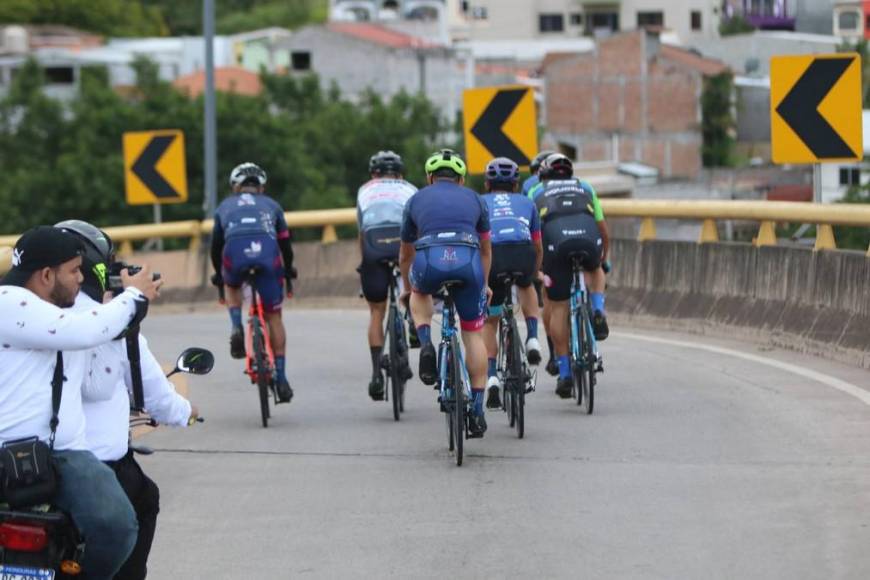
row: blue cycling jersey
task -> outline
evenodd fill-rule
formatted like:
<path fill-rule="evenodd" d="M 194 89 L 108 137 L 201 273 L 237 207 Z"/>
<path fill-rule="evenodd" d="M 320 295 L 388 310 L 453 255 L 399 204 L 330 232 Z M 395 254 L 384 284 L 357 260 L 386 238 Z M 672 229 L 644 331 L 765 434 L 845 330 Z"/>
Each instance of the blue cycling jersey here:
<path fill-rule="evenodd" d="M 228 197 L 217 208 L 215 216 L 215 233 L 222 233 L 224 240 L 229 240 L 234 238 L 261 235 L 265 235 L 275 239 L 281 239 L 289 236 L 289 232 L 281 206 L 273 199 L 263 194 L 242 193 Z"/>
<path fill-rule="evenodd" d="M 534 239 L 540 239 L 540 221 L 536 206 L 529 198 L 517 193 L 498 192 L 500 193 L 490 193 L 482 196 L 487 206 L 492 232 L 491 240 L 493 244 L 530 242 Z"/>
<path fill-rule="evenodd" d="M 490 232 L 489 216 L 485 204 L 478 194 L 470 189 L 450 181 L 441 180 L 418 191 L 406 202 L 401 231 L 402 242 L 412 243 L 424 237 L 450 233 L 470 236 L 474 239 L 488 239 Z M 443 244 L 449 244 L 451 238 L 445 235 Z"/>
<path fill-rule="evenodd" d="M 525 196 L 529 196 L 531 189 L 540 182 L 538 175 L 532 175 L 523 182 L 521 193 Z"/>

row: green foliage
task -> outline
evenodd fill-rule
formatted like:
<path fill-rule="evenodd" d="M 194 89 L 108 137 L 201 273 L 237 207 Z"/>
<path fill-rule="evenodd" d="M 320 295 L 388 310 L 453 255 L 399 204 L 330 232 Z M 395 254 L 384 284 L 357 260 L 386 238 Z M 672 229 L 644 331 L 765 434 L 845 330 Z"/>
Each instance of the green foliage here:
<path fill-rule="evenodd" d="M 862 72 L 862 98 L 863 108 L 870 108 L 870 48 L 866 39 L 861 38 L 857 43 L 851 43 L 845 40 L 837 49 L 838 52 L 856 52 L 861 56 Z"/>
<path fill-rule="evenodd" d="M 729 71 L 715 76 L 704 78 L 704 86 L 701 98 L 702 116 L 702 158 L 704 167 L 712 167 L 731 166 L 734 162 L 735 130 L 735 121 L 732 114 L 731 99 L 733 84 L 733 76 Z"/>
<path fill-rule="evenodd" d="M 736 15 L 729 18 L 722 19 L 719 26 L 719 32 L 720 36 L 726 36 L 749 33 L 754 31 L 756 28 L 740 15 Z"/>
<path fill-rule="evenodd" d="M 39 24 L 54 24 L 65 25 L 109 36 L 155 36 L 164 35 L 168 33 L 161 11 L 157 8 L 145 6 L 137 0 L 0 0 L 0 23 Z"/>
<path fill-rule="evenodd" d="M 7 178 L 0 192 L 0 203 L 5 209 L 0 231 L 14 234 L 35 225 L 76 218 L 107 226 L 151 221 L 151 207 L 129 207 L 125 201 L 121 142 L 123 132 L 172 128 L 184 131 L 186 145 L 189 203 L 164 206 L 164 220 L 202 219 L 203 183 L 203 100 L 190 99 L 159 79 L 154 63 L 140 58 L 135 64 L 137 86 L 133 97 L 124 99 L 111 88 L 104 68 L 85 69 L 79 97 L 66 106 L 42 94 L 42 69 L 32 61 L 19 70 L 6 98 L 0 101 L 0 169 Z M 250 160 L 262 165 L 269 174 L 268 191 L 288 210 L 353 206 L 358 187 L 368 179 L 368 157 L 379 149 L 392 149 L 404 156 L 409 180 L 423 185 L 423 163 L 445 130 L 432 104 L 421 96 L 400 94 L 387 101 L 371 92 L 356 105 L 340 99 L 333 89 L 323 90 L 315 77 L 264 76 L 264 94 L 256 97 L 219 93 L 217 99 L 219 192 L 227 192 L 226 177 L 236 164 Z"/>
<path fill-rule="evenodd" d="M 866 251 L 870 246 L 870 227 L 853 227 L 839 226 L 834 228 L 835 232 L 835 238 L 839 247 L 845 249 L 861 250 Z M 866 185 L 860 188 L 853 188 L 848 191 L 841 203 L 856 204 L 870 204 L 870 191 Z"/>

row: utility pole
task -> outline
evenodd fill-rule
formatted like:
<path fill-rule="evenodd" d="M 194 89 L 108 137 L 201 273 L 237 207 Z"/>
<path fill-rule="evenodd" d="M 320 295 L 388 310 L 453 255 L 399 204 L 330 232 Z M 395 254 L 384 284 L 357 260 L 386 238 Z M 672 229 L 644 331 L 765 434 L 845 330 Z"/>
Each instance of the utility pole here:
<path fill-rule="evenodd" d="M 205 53 L 204 121 L 204 188 L 204 196 L 203 209 L 207 220 L 214 215 L 217 203 L 217 187 L 216 183 L 217 161 L 215 94 L 214 69 L 214 31 L 215 25 L 214 0 L 203 0 L 203 18 Z"/>

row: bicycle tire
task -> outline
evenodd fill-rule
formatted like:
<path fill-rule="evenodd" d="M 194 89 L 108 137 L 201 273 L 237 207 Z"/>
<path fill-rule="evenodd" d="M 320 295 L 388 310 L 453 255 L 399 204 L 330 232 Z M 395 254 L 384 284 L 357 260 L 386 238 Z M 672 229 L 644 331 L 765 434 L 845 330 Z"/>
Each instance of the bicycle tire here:
<path fill-rule="evenodd" d="M 451 350 L 450 363 L 451 387 L 454 394 L 453 417 L 453 436 L 455 443 L 455 458 L 457 466 L 461 466 L 463 461 L 464 447 L 466 410 L 467 404 L 465 398 L 465 390 L 462 381 L 462 370 L 460 366 L 460 358 L 455 354 L 460 352 L 457 338 L 454 335 L 451 339 Z"/>
<path fill-rule="evenodd" d="M 453 418 L 453 407 L 454 401 L 448 398 L 441 401 L 445 417 L 448 439 L 448 450 L 452 453 L 455 449 Z M 441 375 L 440 370 L 444 364 L 449 365 L 448 359 L 450 355 L 449 350 L 446 352 L 444 351 L 445 347 L 443 345 L 439 347 L 439 378 Z M 452 378 L 452 367 L 448 365 L 448 383 L 441 391 L 443 396 L 447 395 L 449 391 Z"/>
<path fill-rule="evenodd" d="M 574 389 L 574 393 L 578 406 L 583 405 L 583 372 L 584 364 L 582 359 L 584 351 L 583 340 L 583 316 L 579 311 L 574 314 L 576 324 L 571 327 L 571 334 L 574 335 L 574 326 L 577 328 L 578 336 L 571 336 L 571 369 Z M 578 355 L 575 357 L 573 346 L 575 340 L 578 346 Z"/>
<path fill-rule="evenodd" d="M 402 388 L 401 379 L 399 372 L 399 360 L 395 322 L 397 313 L 396 308 L 393 304 L 389 311 L 387 324 L 388 334 L 387 339 L 389 343 L 388 354 L 389 352 L 389 363 L 387 375 L 390 384 L 388 386 L 392 392 L 392 402 L 393 416 L 395 421 L 400 421 L 401 405 L 401 392 Z"/>
<path fill-rule="evenodd" d="M 252 344 L 257 372 L 257 382 L 262 423 L 263 428 L 268 428 L 268 420 L 270 416 L 268 396 L 269 398 L 269 386 L 265 371 L 266 365 L 266 357 L 264 341 L 259 319 L 255 318 L 251 322 Z"/>
<path fill-rule="evenodd" d="M 511 339 L 510 344 L 508 367 L 510 375 L 510 383 L 509 388 L 512 392 L 512 402 L 514 421 L 517 432 L 518 438 L 523 438 L 524 434 L 524 402 L 525 380 L 522 361 L 522 351 L 516 319 L 512 318 L 509 327 Z"/>
<path fill-rule="evenodd" d="M 399 358 L 403 365 L 410 365 L 409 356 L 409 345 L 406 333 L 405 323 L 396 308 L 396 325 L 398 341 L 397 346 L 397 350 L 399 353 Z M 400 413 L 405 413 L 405 388 L 408 380 L 402 379 L 400 384 L 399 409 Z"/>
<path fill-rule="evenodd" d="M 594 408 L 594 395 L 595 379 L 594 374 L 595 356 L 592 347 L 592 342 L 590 334 L 590 329 L 591 325 L 588 311 L 584 318 L 583 335 L 584 339 L 582 353 L 584 360 L 583 373 L 583 409 L 587 415 L 592 415 Z"/>

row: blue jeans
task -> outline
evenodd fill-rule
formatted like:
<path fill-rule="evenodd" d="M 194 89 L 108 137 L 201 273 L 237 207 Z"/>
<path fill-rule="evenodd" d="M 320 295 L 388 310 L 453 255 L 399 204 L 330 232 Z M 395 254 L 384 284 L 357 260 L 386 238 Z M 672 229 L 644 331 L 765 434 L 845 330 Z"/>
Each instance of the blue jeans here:
<path fill-rule="evenodd" d="M 86 543 L 82 565 L 85 577 L 91 580 L 110 580 L 127 560 L 136 542 L 138 531 L 137 517 L 113 470 L 101 462 L 89 451 L 66 450 L 53 453 L 59 473 L 59 486 L 54 502 L 56 506 L 70 515 Z"/>

